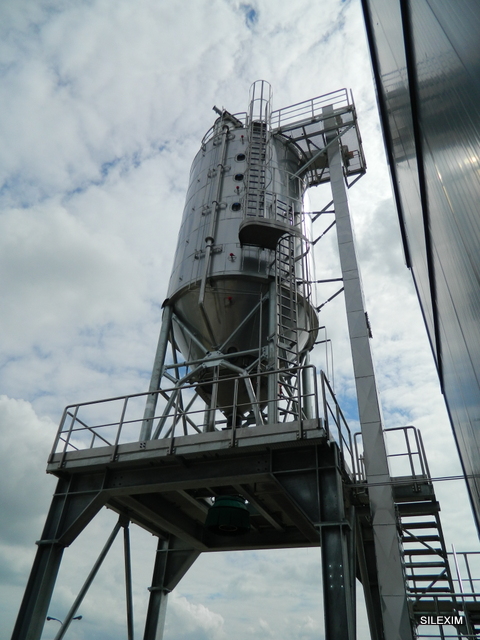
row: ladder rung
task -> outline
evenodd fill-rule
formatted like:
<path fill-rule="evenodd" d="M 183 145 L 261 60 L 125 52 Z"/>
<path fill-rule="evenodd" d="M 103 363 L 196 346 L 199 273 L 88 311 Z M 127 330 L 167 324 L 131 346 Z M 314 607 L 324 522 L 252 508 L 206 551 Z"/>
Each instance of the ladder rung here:
<path fill-rule="evenodd" d="M 281 349 L 284 353 L 279 355 L 279 357 L 285 360 L 287 360 L 289 359 L 287 355 L 286 354 L 296 355 L 296 350 L 294 350 L 283 345 L 279 345 L 279 349 Z"/>
<path fill-rule="evenodd" d="M 296 380 L 292 381 L 294 382 L 289 382 L 288 379 L 282 379 L 280 382 L 281 385 L 291 390 L 297 390 L 298 386 L 297 388 Z"/>

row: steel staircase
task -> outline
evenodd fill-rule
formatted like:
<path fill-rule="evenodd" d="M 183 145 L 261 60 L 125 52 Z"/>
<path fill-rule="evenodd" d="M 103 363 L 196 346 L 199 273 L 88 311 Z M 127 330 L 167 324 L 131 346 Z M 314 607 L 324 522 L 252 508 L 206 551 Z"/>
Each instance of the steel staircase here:
<path fill-rule="evenodd" d="M 419 430 L 410 426 L 397 429 L 384 430 L 388 440 L 388 433 L 394 431 L 404 435 L 405 450 L 388 455 L 392 467 L 400 466 L 403 472 L 392 476 L 394 502 L 396 507 L 398 528 L 404 565 L 405 585 L 417 638 L 467 638 L 471 640 L 480 636 L 480 601 L 465 594 L 460 580 L 452 575 L 451 553 L 447 551 L 440 518 L 440 505 L 436 498 Z M 363 559 L 366 564 L 363 578 L 368 577 L 372 599 L 377 597 L 379 587 L 372 544 L 373 540 L 366 504 L 364 499 L 359 512 L 359 521 Z M 451 623 L 445 626 L 435 624 L 438 616 L 448 617 Z"/>
<path fill-rule="evenodd" d="M 439 516 L 440 508 L 435 496 L 432 483 L 427 479 L 402 477 L 393 479 L 394 485 L 394 498 L 399 519 L 399 525 L 405 563 L 405 575 L 408 591 L 415 599 L 413 604 L 418 604 L 425 594 L 441 593 L 451 593 L 455 591 L 449 566 L 447 553 Z"/>
<path fill-rule="evenodd" d="M 403 551 L 406 586 L 414 618 L 417 623 L 423 618 L 431 621 L 438 616 L 461 618 L 465 623 L 453 623 L 444 627 L 438 626 L 438 637 L 447 636 L 447 626 L 461 638 L 477 638 L 470 612 L 458 592 L 452 573 L 439 515 L 440 507 L 435 495 L 433 485 L 429 478 L 409 477 L 392 478 L 394 485 L 394 498 L 397 509 L 400 533 Z M 423 625 L 418 625 L 417 630 L 417 637 L 424 637 Z"/>

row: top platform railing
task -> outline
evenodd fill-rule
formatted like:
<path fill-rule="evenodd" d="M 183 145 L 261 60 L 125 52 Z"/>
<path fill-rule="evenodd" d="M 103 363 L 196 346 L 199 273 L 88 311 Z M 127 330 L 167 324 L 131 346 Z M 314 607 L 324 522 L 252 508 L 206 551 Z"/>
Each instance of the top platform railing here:
<path fill-rule="evenodd" d="M 323 111 L 325 107 L 332 105 L 334 112 L 343 109 L 347 109 L 353 106 L 353 101 L 350 100 L 347 89 L 342 89 L 298 103 L 288 106 L 272 112 L 270 124 L 273 130 L 287 128 L 291 125 L 297 127 L 299 122 L 316 120 L 315 118 L 321 119 L 323 117 Z"/>
<path fill-rule="evenodd" d="M 275 131 L 281 128 L 287 130 L 290 126 L 295 127 L 301 122 L 320 120 L 325 117 L 324 112 L 325 107 L 331 106 L 335 113 L 346 111 L 354 109 L 354 103 L 346 88 L 345 88 L 319 96 L 272 111 L 269 120 L 269 127 Z M 247 126 L 249 118 L 247 112 L 241 112 L 233 114 L 224 111 L 224 113 L 238 124 L 238 126 Z M 202 141 L 202 146 L 214 136 L 217 126 L 216 122 L 206 133 Z"/>

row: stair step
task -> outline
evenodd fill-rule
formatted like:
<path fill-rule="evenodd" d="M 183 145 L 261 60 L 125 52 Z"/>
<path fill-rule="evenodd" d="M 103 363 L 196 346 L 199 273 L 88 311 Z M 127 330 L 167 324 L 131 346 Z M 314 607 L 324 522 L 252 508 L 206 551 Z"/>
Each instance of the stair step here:
<path fill-rule="evenodd" d="M 440 548 L 426 548 L 424 549 L 418 549 L 406 550 L 404 553 L 405 556 L 411 556 L 432 555 L 437 555 L 442 556 L 446 552 Z"/>
<path fill-rule="evenodd" d="M 436 534 L 424 534 L 416 536 L 402 535 L 402 541 L 405 542 L 412 542 L 425 541 L 423 542 L 432 541 L 436 541 L 440 542 L 440 537 Z"/>
<path fill-rule="evenodd" d="M 408 563 L 410 562 L 404 563 L 405 568 L 409 569 L 420 568 L 440 568 L 445 567 L 445 563 L 440 561 L 436 561 L 438 562 L 428 562 Z"/>
<path fill-rule="evenodd" d="M 406 574 L 406 579 L 411 580 L 415 582 L 421 582 L 425 581 L 430 583 L 431 582 L 448 581 L 447 575 L 437 574 Z"/>
<path fill-rule="evenodd" d="M 408 587 L 408 592 L 413 593 L 429 593 L 427 594 L 434 593 L 452 593 L 449 587 L 431 587 L 427 589 L 428 588 L 422 587 Z"/>
<path fill-rule="evenodd" d="M 432 515 L 440 510 L 439 502 L 435 501 L 422 502 L 406 503 L 401 503 L 397 504 L 398 511 L 401 517 L 409 516 L 428 515 Z"/>
<path fill-rule="evenodd" d="M 437 528 L 438 530 L 438 525 L 436 521 L 426 521 L 424 522 L 415 522 L 409 523 L 404 525 L 405 530 L 412 529 L 424 529 Z"/>

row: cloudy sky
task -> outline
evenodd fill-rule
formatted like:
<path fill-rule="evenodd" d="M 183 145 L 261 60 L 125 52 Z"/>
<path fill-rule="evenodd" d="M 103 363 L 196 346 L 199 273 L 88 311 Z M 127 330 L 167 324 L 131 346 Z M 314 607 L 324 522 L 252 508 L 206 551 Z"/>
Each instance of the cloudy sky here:
<path fill-rule="evenodd" d="M 354 93 L 369 171 L 350 192 L 386 427 L 414 424 L 422 429 L 433 476 L 457 475 L 460 471 L 423 324 L 401 248 L 377 115 L 359 1 L 253 0 L 251 4 L 228 0 L 4 0 L 0 9 L 0 70 L 2 95 L 0 125 L 0 273 L 1 315 L 0 410 L 2 489 L 0 496 L 0 638 L 11 633 L 55 482 L 43 470 L 65 404 L 147 390 L 160 321 L 160 306 L 165 296 L 190 168 L 202 137 L 214 121 L 213 104 L 235 112 L 246 110 L 250 84 L 261 77 L 272 83 L 275 109 L 347 86 Z M 171 597 L 164 640 L 214 640 L 273 637 L 279 640 L 311 640 L 323 637 L 319 552 L 302 550 L 201 556 Z M 121 547 L 116 544 L 82 607 L 83 620 L 73 624 L 67 638 L 110 640 L 125 637 L 124 626 Z M 49 615 L 63 618 L 117 518 L 104 511 L 66 554 Z M 478 546 L 462 482 L 454 481 L 436 484 L 448 543 L 464 551 Z M 341 296 L 325 307 L 321 320 L 333 341 L 335 384 L 354 424 L 353 388 Z M 141 531 L 134 531 L 134 590 L 138 638 L 150 583 L 155 539 Z M 317 244 L 318 278 L 339 276 L 333 233 Z M 311 190 L 311 210 L 322 207 L 328 194 Z M 48 621 L 42 638 L 53 639 L 59 623 Z M 359 639 L 367 638 L 365 615 L 359 608 Z M 318 291 L 319 299 L 328 297 L 333 291 Z"/>

